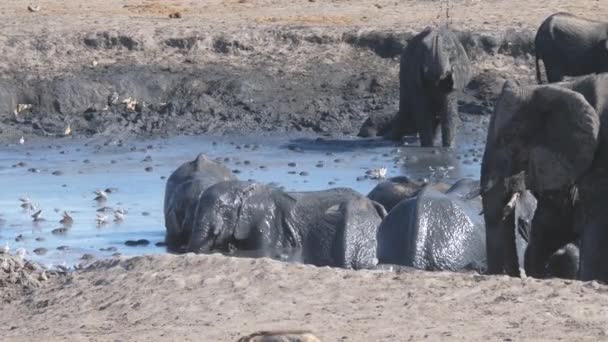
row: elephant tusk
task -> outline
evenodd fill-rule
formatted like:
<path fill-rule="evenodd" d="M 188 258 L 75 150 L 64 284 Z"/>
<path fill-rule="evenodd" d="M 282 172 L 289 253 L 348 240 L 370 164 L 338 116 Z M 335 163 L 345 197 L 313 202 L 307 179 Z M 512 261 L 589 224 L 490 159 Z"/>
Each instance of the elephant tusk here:
<path fill-rule="evenodd" d="M 513 193 L 510 199 L 506 205 L 503 210 L 503 220 L 509 215 L 511 214 L 514 209 L 516 201 L 520 196 L 520 192 L 517 192 Z"/>

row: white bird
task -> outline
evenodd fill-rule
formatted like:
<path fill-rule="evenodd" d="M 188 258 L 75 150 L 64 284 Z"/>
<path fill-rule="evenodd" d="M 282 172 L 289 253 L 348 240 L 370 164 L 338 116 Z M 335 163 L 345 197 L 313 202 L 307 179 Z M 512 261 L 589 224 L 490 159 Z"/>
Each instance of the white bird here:
<path fill-rule="evenodd" d="M 124 220 L 125 214 L 124 210 L 120 209 L 119 209 L 115 211 L 114 214 L 115 219 L 113 220 L 116 222 L 120 222 Z"/>
<path fill-rule="evenodd" d="M 30 216 L 32 217 L 34 222 L 43 221 L 44 219 L 42 217 L 42 211 L 41 209 L 37 211 L 32 215 Z"/>
<path fill-rule="evenodd" d="M 25 140 L 23 136 L 22 136 L 19 141 L 19 142 L 22 146 L 25 142 Z"/>
<path fill-rule="evenodd" d="M 384 179 L 387 173 L 387 168 L 385 167 L 382 167 L 378 168 L 369 170 L 369 175 L 371 179 Z"/>
<path fill-rule="evenodd" d="M 107 193 L 105 191 L 98 189 L 93 192 L 98 196 L 94 198 L 98 201 L 106 200 L 107 198 Z"/>
<path fill-rule="evenodd" d="M 10 248 L 8 244 L 8 241 L 7 243 L 6 241 L 4 246 L 0 251 L 1 253 L 0 254 L 8 254 L 10 250 Z"/>
<path fill-rule="evenodd" d="M 97 214 L 96 217 L 96 221 L 97 225 L 102 225 L 107 223 L 107 216 L 101 214 Z"/>
<path fill-rule="evenodd" d="M 15 254 L 19 259 L 24 259 L 27 253 L 26 249 L 22 247 L 18 248 L 17 247 Z"/>

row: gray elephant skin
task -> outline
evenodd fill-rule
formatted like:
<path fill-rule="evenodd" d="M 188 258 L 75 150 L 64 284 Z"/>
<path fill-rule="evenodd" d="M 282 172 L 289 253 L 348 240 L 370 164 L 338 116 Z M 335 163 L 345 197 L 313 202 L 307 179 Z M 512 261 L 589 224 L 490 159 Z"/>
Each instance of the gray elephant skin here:
<path fill-rule="evenodd" d="M 535 40 L 537 79 L 539 85 L 542 81 L 539 60 L 543 60 L 548 83 L 563 81 L 563 76 L 578 76 L 595 73 L 608 72 L 608 23 L 584 19 L 568 13 L 559 12 L 550 16 L 542 23 L 537 32 Z"/>
<path fill-rule="evenodd" d="M 526 231 L 530 240 L 523 259 L 526 274 L 537 277 L 545 277 L 549 257 L 561 247 L 580 240 L 580 265 L 579 278 L 608 280 L 608 250 L 608 216 L 605 209 L 605 194 L 608 190 L 607 172 L 608 168 L 608 143 L 606 133 L 608 106 L 608 74 L 598 74 L 552 85 L 520 87 L 511 81 L 507 82 L 497 103 L 488 130 L 488 137 L 481 170 L 482 201 L 487 233 L 488 273 L 506 273 L 517 277 L 521 258 L 517 251 L 517 235 Z"/>
<path fill-rule="evenodd" d="M 200 154 L 192 161 L 186 162 L 173 172 L 167 181 L 165 190 L 164 205 L 164 212 L 166 232 L 166 242 L 169 250 L 176 251 L 180 251 L 189 241 L 191 231 L 193 215 L 197 205 L 199 196 L 209 187 L 221 181 L 236 180 L 231 171 L 221 164 L 208 159 L 204 154 Z"/>
<path fill-rule="evenodd" d="M 481 206 L 478 194 L 479 182 L 463 178 L 444 193 L 430 185 L 425 186 L 415 197 L 403 200 L 390 211 L 378 230 L 378 258 L 380 263 L 397 264 L 424 270 L 455 271 L 468 270 L 484 270 L 486 266 L 485 231 L 483 219 L 479 214 Z"/>
<path fill-rule="evenodd" d="M 410 40 L 401 57 L 399 78 L 400 82 L 400 94 L 399 111 L 393 120 L 391 130 L 385 135 L 388 139 L 399 140 L 403 135 L 419 133 L 421 146 L 433 146 L 433 142 L 436 131 L 441 125 L 441 136 L 443 146 L 453 146 L 459 119 L 458 114 L 457 101 L 458 93 L 464 89 L 471 79 L 471 72 L 469 59 L 462 45 L 454 33 L 445 27 L 435 29 L 429 27 Z"/>
<path fill-rule="evenodd" d="M 236 181 L 219 182 L 207 189 L 199 199 L 188 248 L 190 252 L 203 253 L 215 251 L 226 252 L 235 251 L 256 251 L 258 256 L 274 257 L 273 253 L 280 251 L 299 254 L 288 258 L 319 266 L 331 266 L 358 269 L 374 267 L 377 263 L 376 250 L 376 239 L 377 229 L 386 213 L 381 205 L 368 199 L 351 189 L 338 188 L 321 191 L 287 193 L 279 189 L 259 183 Z"/>

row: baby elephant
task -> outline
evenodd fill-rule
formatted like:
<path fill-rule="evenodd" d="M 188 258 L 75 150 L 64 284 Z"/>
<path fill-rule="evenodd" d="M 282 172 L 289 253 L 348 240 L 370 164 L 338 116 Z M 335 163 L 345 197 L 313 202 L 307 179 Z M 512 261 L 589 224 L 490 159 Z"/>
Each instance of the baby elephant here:
<path fill-rule="evenodd" d="M 545 68 L 548 83 L 563 81 L 564 76 L 578 76 L 595 73 L 608 72 L 608 23 L 583 19 L 567 13 L 556 13 L 547 18 L 538 29 L 535 41 L 537 77 L 538 84 L 542 83 L 539 60 L 543 60 Z"/>
<path fill-rule="evenodd" d="M 386 139 L 399 140 L 403 135 L 419 133 L 422 146 L 433 146 L 433 141 L 437 128 L 441 125 L 442 145 L 448 147 L 452 146 L 455 138 L 458 119 L 457 104 L 457 93 L 465 88 L 471 78 L 470 61 L 462 45 L 454 33 L 444 27 L 437 29 L 429 27 L 410 40 L 401 57 L 400 70 L 400 96 L 399 111 L 393 120 L 391 130 L 385 134 Z"/>

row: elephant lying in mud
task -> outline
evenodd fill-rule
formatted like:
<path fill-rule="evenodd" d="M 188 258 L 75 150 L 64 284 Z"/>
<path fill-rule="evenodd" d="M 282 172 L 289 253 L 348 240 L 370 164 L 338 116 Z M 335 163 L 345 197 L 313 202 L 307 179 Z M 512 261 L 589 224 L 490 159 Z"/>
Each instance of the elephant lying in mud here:
<path fill-rule="evenodd" d="M 539 85 L 542 81 L 539 60 L 543 60 L 548 83 L 561 81 L 564 76 L 578 76 L 595 73 L 608 72 L 608 23 L 583 19 L 567 13 L 557 13 L 550 16 L 542 23 L 537 32 L 535 40 L 537 79 Z"/>
<path fill-rule="evenodd" d="M 445 27 L 435 29 L 429 27 L 411 39 L 401 57 L 399 80 L 400 80 L 400 94 L 399 111 L 393 120 L 391 130 L 385 134 L 386 139 L 399 140 L 403 135 L 419 133 L 422 146 L 433 146 L 434 135 L 439 125 L 441 125 L 442 146 L 453 146 L 459 119 L 457 105 L 458 92 L 464 89 L 471 79 L 470 61 L 462 45 L 456 36 Z"/>
<path fill-rule="evenodd" d="M 584 280 L 595 279 L 608 280 L 608 214 L 605 208 L 605 195 L 608 191 L 608 138 L 606 129 L 608 109 L 608 74 L 599 74 L 553 85 L 520 87 L 511 81 L 507 82 L 497 103 L 489 126 L 486 148 L 482 163 L 481 176 L 483 210 L 487 229 L 488 272 L 493 273 L 507 273 L 517 277 L 522 257 L 516 249 L 518 236 L 529 234 L 529 243 L 524 256 L 525 271 L 530 276 L 541 277 L 545 275 L 549 257 L 559 248 L 580 239 L 580 278 Z"/>
<path fill-rule="evenodd" d="M 258 183 L 238 181 L 228 181 L 218 183 L 210 187 L 199 197 L 195 217 L 192 223 L 192 232 L 187 250 L 195 253 L 218 251 L 224 252 L 241 251 L 255 251 L 257 256 L 266 256 L 275 257 L 273 253 L 285 252 L 291 255 L 287 258 L 319 266 L 332 266 L 357 269 L 374 267 L 377 263 L 376 252 L 376 237 L 377 229 L 386 213 L 382 206 L 368 199 L 351 189 L 341 188 L 319 191 L 287 193 L 279 189 Z"/>
<path fill-rule="evenodd" d="M 183 164 L 168 178 L 165 191 L 164 206 L 164 212 L 166 231 L 166 242 L 169 249 L 175 251 L 179 251 L 188 243 L 191 231 L 192 221 L 198 200 L 199 196 L 209 187 L 219 182 L 223 181 L 236 180 L 231 171 L 219 163 L 208 159 L 204 154 L 199 154 L 195 160 Z"/>

